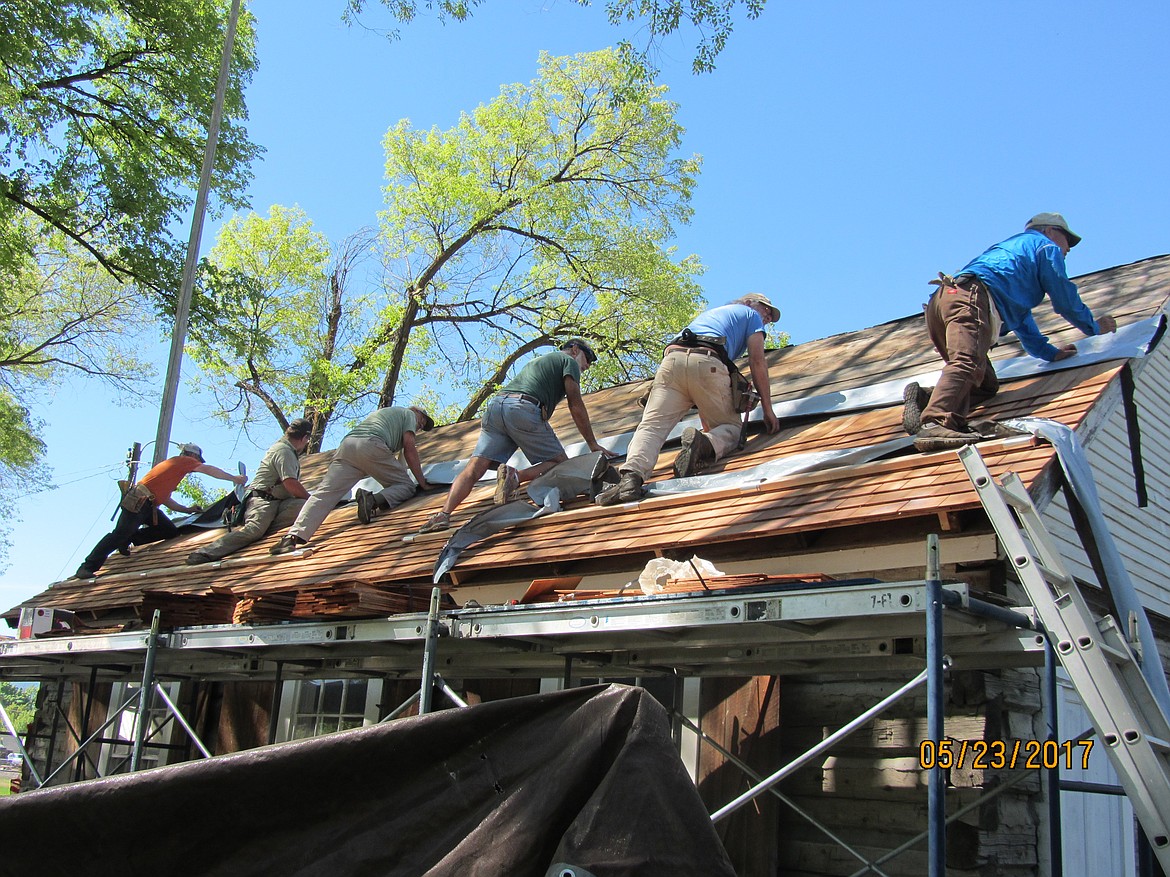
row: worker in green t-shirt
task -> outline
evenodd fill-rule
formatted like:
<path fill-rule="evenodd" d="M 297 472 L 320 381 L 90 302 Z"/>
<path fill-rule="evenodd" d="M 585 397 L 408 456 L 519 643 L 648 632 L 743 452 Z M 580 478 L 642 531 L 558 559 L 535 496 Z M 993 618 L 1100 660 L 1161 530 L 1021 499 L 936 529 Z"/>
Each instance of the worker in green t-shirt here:
<path fill-rule="evenodd" d="M 597 358 L 591 346 L 579 337 L 563 344 L 559 350 L 542 356 L 529 363 L 492 398 L 482 418 L 479 440 L 470 460 L 455 478 L 443 508 L 429 518 L 419 533 L 447 529 L 451 514 L 489 467 L 497 466 L 497 485 L 494 499 L 497 505 L 510 501 L 519 485 L 541 475 L 569 457 L 548 421 L 558 403 L 566 398 L 574 423 L 590 450 L 612 457 L 617 455 L 601 447 L 595 438 L 579 386 L 581 372 L 587 370 Z M 533 465 L 520 471 L 506 464 L 518 448 Z"/>

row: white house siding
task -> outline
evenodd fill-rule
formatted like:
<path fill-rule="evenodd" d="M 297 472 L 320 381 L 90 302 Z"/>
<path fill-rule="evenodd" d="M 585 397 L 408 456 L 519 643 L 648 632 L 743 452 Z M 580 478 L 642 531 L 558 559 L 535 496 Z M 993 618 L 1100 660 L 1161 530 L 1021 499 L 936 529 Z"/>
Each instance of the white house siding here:
<path fill-rule="evenodd" d="M 1081 432 L 1101 504 L 1128 573 L 1148 612 L 1170 619 L 1170 419 L 1170 344 L 1163 343 L 1149 358 L 1132 363 L 1148 505 L 1142 509 L 1138 505 L 1125 412 L 1119 385 L 1112 386 Z M 1103 874 L 1129 875 L 1134 873 L 1133 814 L 1127 798 L 1067 792 L 1061 794 L 1064 866 L 1067 877 Z M 1071 521 L 1063 492 L 1045 509 L 1044 520 L 1072 574 L 1084 581 L 1098 581 Z M 1063 679 L 1060 688 L 1061 733 L 1067 739 L 1090 725 L 1082 705 L 1067 681 Z M 1088 771 L 1063 771 L 1063 777 L 1115 784 L 1116 777 L 1103 752 L 1096 752 Z M 1170 644 L 1161 638 L 1159 645 L 1165 663 Z M 1165 630 L 1165 623 L 1157 623 L 1154 628 Z"/>
<path fill-rule="evenodd" d="M 1170 619 L 1170 434 L 1170 424 L 1165 415 L 1170 409 L 1170 344 L 1164 343 L 1149 358 L 1134 363 L 1138 415 L 1148 503 L 1146 508 L 1138 508 L 1124 409 L 1119 392 L 1111 392 L 1104 401 L 1109 409 L 1093 415 L 1103 417 L 1103 423 L 1088 439 L 1087 452 L 1100 500 L 1127 570 L 1147 609 Z M 1096 583 L 1096 577 L 1070 520 L 1067 505 L 1062 492 L 1045 511 L 1044 520 L 1072 572 L 1077 578 Z"/>
<path fill-rule="evenodd" d="M 1133 810 L 1127 797 L 1093 793 L 1065 791 L 1061 793 L 1063 877 L 1098 877 L 1103 874 L 1118 877 L 1132 877 L 1136 872 L 1135 834 Z M 1073 738 L 1091 725 L 1080 699 L 1066 679 L 1061 679 L 1058 687 L 1060 732 L 1063 739 Z M 1079 761 L 1080 755 L 1072 758 L 1072 770 L 1061 769 L 1061 778 L 1116 786 L 1119 780 L 1100 744 L 1089 751 L 1087 770 Z"/>

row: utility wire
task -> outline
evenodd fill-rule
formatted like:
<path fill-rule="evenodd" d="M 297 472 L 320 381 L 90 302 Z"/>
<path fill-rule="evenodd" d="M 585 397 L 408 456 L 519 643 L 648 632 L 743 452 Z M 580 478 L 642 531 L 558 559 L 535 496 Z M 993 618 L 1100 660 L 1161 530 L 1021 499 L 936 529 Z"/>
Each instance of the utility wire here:
<path fill-rule="evenodd" d="M 77 478 L 57 484 L 52 484 L 40 489 L 31 491 L 15 496 L 14 499 L 18 500 L 57 490 L 64 487 L 104 475 L 113 474 L 126 465 L 124 461 L 117 464 L 108 465 L 87 475 L 82 475 Z"/>
<path fill-rule="evenodd" d="M 110 511 L 110 503 L 109 500 L 91 522 L 85 533 L 80 537 L 81 541 L 75 547 L 59 569 L 55 580 L 59 581 L 64 578 L 69 568 L 73 563 L 79 551 L 84 545 L 89 544 L 92 533 L 97 525 L 106 517 Z"/>

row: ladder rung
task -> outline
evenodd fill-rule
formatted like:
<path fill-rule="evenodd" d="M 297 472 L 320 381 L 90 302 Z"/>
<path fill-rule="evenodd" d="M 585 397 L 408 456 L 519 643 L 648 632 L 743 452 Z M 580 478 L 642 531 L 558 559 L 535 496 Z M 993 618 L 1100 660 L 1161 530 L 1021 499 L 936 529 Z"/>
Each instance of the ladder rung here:
<path fill-rule="evenodd" d="M 1109 645 L 1100 640 L 1093 640 L 1102 653 L 1115 663 L 1120 664 L 1128 664 L 1131 660 L 1131 656 L 1126 652 Z"/>
<path fill-rule="evenodd" d="M 1069 573 L 1048 568 L 1044 562 L 1060 567 L 1064 566 L 1040 515 L 1018 476 L 1010 472 L 997 484 L 975 446 L 967 446 L 958 453 L 1002 544 L 1020 546 L 1008 555 L 1018 571 L 1021 584 L 1049 628 L 1062 661 L 1081 651 L 1086 659 L 1096 646 L 1109 668 L 1099 660 L 1069 660 L 1064 663 L 1070 679 L 1099 729 L 1113 729 L 1102 735 L 1112 748 L 1122 740 L 1138 748 L 1122 757 L 1120 748 L 1115 751 L 1114 765 L 1131 796 L 1137 816 L 1151 838 L 1161 837 L 1162 844 L 1154 843 L 1160 863 L 1170 871 L 1166 835 L 1170 835 L 1170 797 L 1164 790 L 1170 779 L 1170 722 L 1141 674 L 1131 644 L 1112 617 L 1097 620 L 1083 598 L 1080 586 Z M 1157 754 L 1157 776 L 1149 763 L 1150 749 Z M 1142 752 L 1139 743 L 1148 741 L 1149 750 Z"/>
<path fill-rule="evenodd" d="M 1164 752 L 1170 752 L 1170 742 L 1147 734 L 1146 737 L 1151 746 Z"/>
<path fill-rule="evenodd" d="M 1072 587 L 1076 584 L 1070 575 L 1057 571 L 1045 566 L 1037 560 L 1033 559 L 1034 565 L 1049 583 L 1060 585 L 1067 589 Z"/>

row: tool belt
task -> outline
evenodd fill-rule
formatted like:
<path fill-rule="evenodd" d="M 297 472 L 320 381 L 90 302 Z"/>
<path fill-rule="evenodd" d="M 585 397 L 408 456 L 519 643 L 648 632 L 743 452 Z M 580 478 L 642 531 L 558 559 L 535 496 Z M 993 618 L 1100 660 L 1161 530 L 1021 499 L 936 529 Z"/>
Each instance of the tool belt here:
<path fill-rule="evenodd" d="M 744 376 L 734 364 L 727 364 L 731 383 L 731 402 L 733 410 L 737 413 L 744 414 L 753 410 L 760 401 L 760 396 L 755 390 L 750 380 Z"/>
<path fill-rule="evenodd" d="M 732 408 L 736 413 L 743 414 L 753 410 L 760 400 L 760 396 L 754 389 L 750 380 L 743 375 L 726 353 L 726 337 L 695 334 L 690 328 L 684 328 L 682 332 L 668 344 L 667 349 L 672 347 L 695 348 L 704 348 L 715 354 L 726 367 L 729 374 L 731 401 Z"/>
<path fill-rule="evenodd" d="M 690 328 L 684 328 L 680 334 L 669 342 L 667 347 L 704 348 L 714 351 L 723 362 L 729 362 L 726 350 L 726 338 L 722 336 L 701 335 L 694 333 Z"/>
<path fill-rule="evenodd" d="M 939 272 L 938 278 L 930 280 L 928 284 L 942 288 L 957 288 L 972 292 L 986 291 L 986 285 L 978 276 L 971 274 L 962 274 L 957 277 L 953 277 L 942 272 Z"/>
<path fill-rule="evenodd" d="M 229 532 L 235 527 L 241 526 L 244 521 L 248 502 L 255 491 L 248 491 L 242 499 L 238 499 L 234 492 L 227 495 L 221 519 Z"/>
<path fill-rule="evenodd" d="M 125 486 L 119 505 L 125 511 L 134 514 L 141 512 L 147 504 L 154 504 L 155 498 L 150 489 L 140 483 Z"/>

